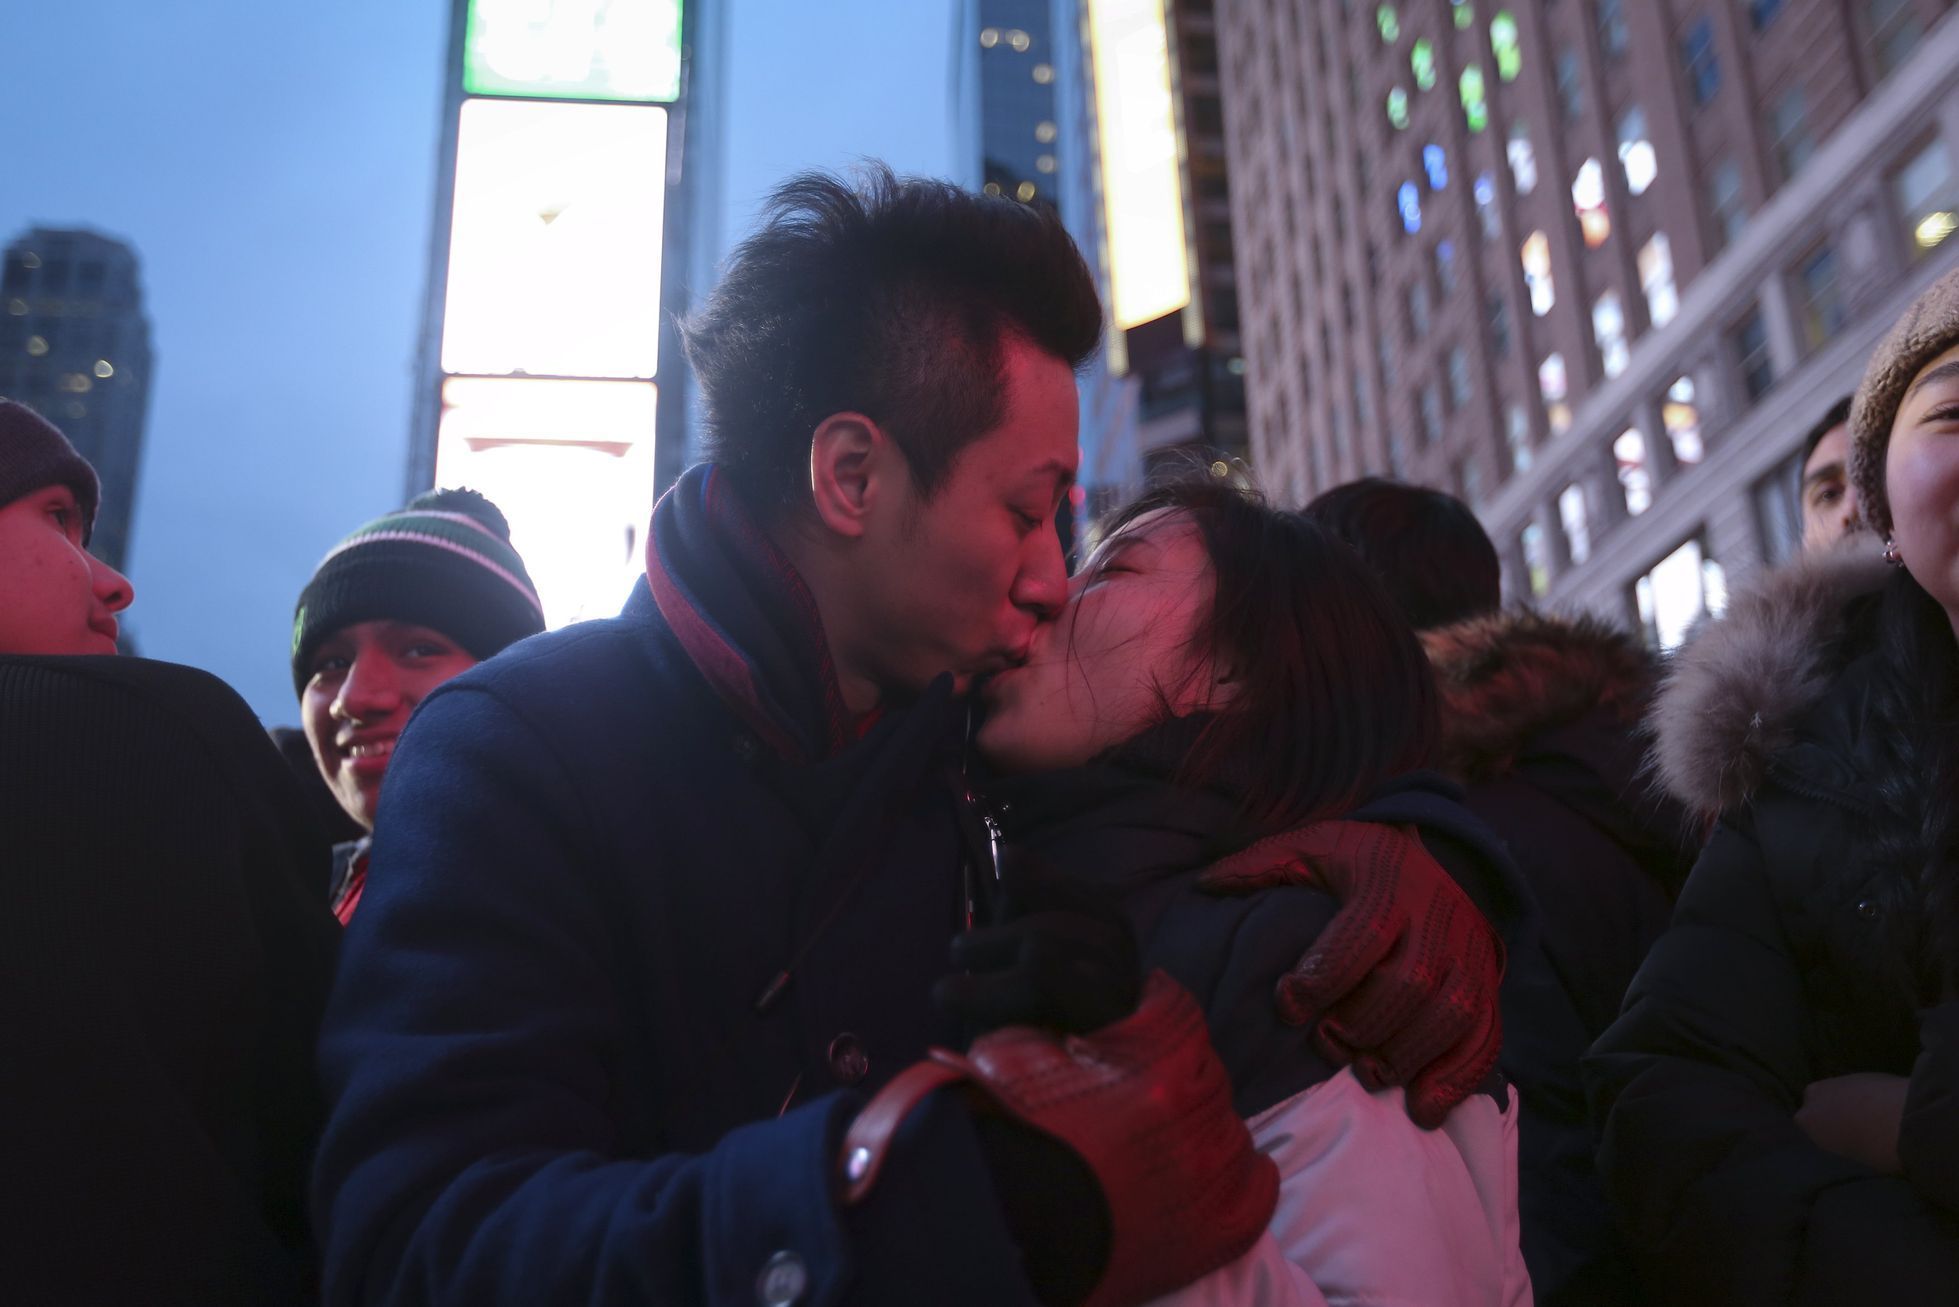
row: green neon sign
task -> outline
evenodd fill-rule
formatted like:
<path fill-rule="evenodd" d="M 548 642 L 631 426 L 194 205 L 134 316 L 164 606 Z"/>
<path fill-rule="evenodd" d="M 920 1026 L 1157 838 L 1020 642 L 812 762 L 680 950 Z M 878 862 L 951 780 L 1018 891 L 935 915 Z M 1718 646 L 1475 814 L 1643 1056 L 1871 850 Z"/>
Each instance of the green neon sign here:
<path fill-rule="evenodd" d="M 563 99 L 666 103 L 679 98 L 682 59 L 682 0 L 470 0 L 464 36 L 463 87 L 471 95 L 508 95 Z"/>

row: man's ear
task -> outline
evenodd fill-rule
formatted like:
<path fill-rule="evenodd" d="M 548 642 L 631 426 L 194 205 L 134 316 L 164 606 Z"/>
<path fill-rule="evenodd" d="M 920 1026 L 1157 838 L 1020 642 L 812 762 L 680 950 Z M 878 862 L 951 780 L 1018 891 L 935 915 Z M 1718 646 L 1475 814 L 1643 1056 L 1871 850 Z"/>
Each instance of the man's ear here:
<path fill-rule="evenodd" d="M 812 497 L 817 518 L 828 530 L 848 539 L 862 538 L 867 518 L 875 509 L 899 451 L 876 423 L 863 414 L 847 412 L 829 415 L 816 428 L 812 436 L 810 466 Z"/>

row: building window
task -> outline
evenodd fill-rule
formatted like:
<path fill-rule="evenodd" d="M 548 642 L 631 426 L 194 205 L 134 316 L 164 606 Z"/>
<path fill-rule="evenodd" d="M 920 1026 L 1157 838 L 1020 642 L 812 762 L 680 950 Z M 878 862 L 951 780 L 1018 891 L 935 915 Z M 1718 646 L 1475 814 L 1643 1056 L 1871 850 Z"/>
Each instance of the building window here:
<path fill-rule="evenodd" d="M 1394 478 L 1399 480 L 1406 479 L 1407 467 L 1404 442 L 1400 432 L 1391 432 L 1388 441 L 1388 456 L 1390 470 Z"/>
<path fill-rule="evenodd" d="M 1616 291 L 1606 291 L 1595 299 L 1592 312 L 1595 339 L 1600 350 L 1603 369 L 1606 379 L 1615 377 L 1624 371 L 1629 361 L 1629 352 L 1623 308 Z"/>
<path fill-rule="evenodd" d="M 1431 143 L 1424 146 L 1422 153 L 1423 168 L 1431 190 L 1440 191 L 1446 188 L 1449 177 L 1446 154 L 1442 147 L 1436 144 Z"/>
<path fill-rule="evenodd" d="M 1519 547 L 1524 559 L 1529 588 L 1533 597 L 1542 599 L 1549 590 L 1549 558 L 1543 531 L 1541 526 L 1534 522 L 1523 527 L 1519 537 Z"/>
<path fill-rule="evenodd" d="M 1637 105 L 1628 108 L 1620 117 L 1616 126 L 1617 150 L 1629 193 L 1634 196 L 1642 195 L 1657 176 L 1657 156 L 1647 133 L 1643 110 Z"/>
<path fill-rule="evenodd" d="M 1470 0 L 1450 0 L 1454 25 L 1458 31 L 1467 30 L 1474 24 L 1474 7 Z"/>
<path fill-rule="evenodd" d="M 1670 251 L 1670 238 L 1662 231 L 1657 233 L 1638 251 L 1637 264 L 1643 293 L 1647 304 L 1649 321 L 1655 329 L 1666 325 L 1678 311 L 1678 300 Z"/>
<path fill-rule="evenodd" d="M 1710 212 L 1719 243 L 1724 246 L 1733 243 L 1739 235 L 1748 218 L 1741 194 L 1741 177 L 1739 167 L 1731 158 L 1716 165 L 1711 174 L 1709 184 Z"/>
<path fill-rule="evenodd" d="M 1459 78 L 1459 94 L 1466 125 L 1471 133 L 1480 133 L 1487 129 L 1488 121 L 1488 109 L 1484 76 L 1479 66 L 1471 65 L 1464 69 Z"/>
<path fill-rule="evenodd" d="M 1557 435 L 1570 427 L 1572 416 L 1568 403 L 1568 382 L 1564 361 L 1561 352 L 1553 352 L 1545 357 L 1540 364 L 1538 375 L 1541 398 L 1551 434 Z"/>
<path fill-rule="evenodd" d="M 1442 411 L 1440 393 L 1435 383 L 1431 381 L 1424 384 L 1419 394 L 1419 409 L 1424 445 L 1432 445 L 1440 439 L 1442 428 Z"/>
<path fill-rule="evenodd" d="M 1383 330 L 1377 333 L 1377 358 L 1381 383 L 1384 388 L 1394 385 L 1395 377 L 1395 353 L 1387 332 Z"/>
<path fill-rule="evenodd" d="M 1934 139 L 1914 155 L 1892 178 L 1893 196 L 1911 241 L 1914 255 L 1920 255 L 1942 243 L 1959 225 L 1959 194 L 1956 190 L 1949 156 L 1944 141 Z"/>
<path fill-rule="evenodd" d="M 1451 410 L 1460 409 L 1468 403 L 1471 397 L 1472 386 L 1468 361 L 1465 351 L 1459 346 L 1452 346 L 1448 353 L 1446 366 Z"/>
<path fill-rule="evenodd" d="M 1409 96 L 1404 88 L 1396 86 L 1388 94 L 1386 103 L 1388 120 L 1396 130 L 1406 129 L 1409 124 Z"/>
<path fill-rule="evenodd" d="M 1485 172 L 1478 175 L 1473 185 L 1473 192 L 1480 229 L 1485 240 L 1497 240 L 1501 234 L 1501 218 L 1497 204 L 1497 194 L 1492 173 Z"/>
<path fill-rule="evenodd" d="M 1622 0 L 1598 0 L 1596 7 L 1596 23 L 1602 56 L 1608 60 L 1616 60 L 1625 56 L 1628 46 L 1628 35 L 1623 13 Z"/>
<path fill-rule="evenodd" d="M 1578 171 L 1571 186 L 1571 194 L 1574 208 L 1586 246 L 1593 249 L 1600 248 L 1610 236 L 1611 224 L 1603 183 L 1603 170 L 1597 157 L 1586 158 Z"/>
<path fill-rule="evenodd" d="M 1429 299 L 1426 282 L 1419 279 L 1409 286 L 1407 293 L 1407 314 L 1409 326 L 1409 334 L 1412 339 L 1419 340 L 1426 334 L 1429 324 Z"/>
<path fill-rule="evenodd" d="M 1439 292 L 1444 299 L 1452 295 L 1457 286 L 1457 273 L 1453 241 L 1445 239 L 1438 242 L 1434 250 L 1435 275 Z"/>
<path fill-rule="evenodd" d="M 1382 4 L 1377 8 L 1376 17 L 1380 38 L 1384 44 L 1392 45 L 1398 40 L 1400 33 L 1397 12 L 1392 4 Z"/>
<path fill-rule="evenodd" d="M 1724 571 L 1704 550 L 1699 539 L 1690 539 L 1636 580 L 1634 586 L 1635 603 L 1649 643 L 1663 652 L 1677 648 L 1703 616 L 1718 616 L 1726 609 L 1727 591 Z"/>
<path fill-rule="evenodd" d="M 1806 103 L 1802 88 L 1791 88 L 1776 101 L 1770 112 L 1768 126 L 1773 151 L 1784 181 L 1793 178 L 1813 153 L 1814 145 L 1806 120 Z"/>
<path fill-rule="evenodd" d="M 1578 52 L 1569 46 L 1558 52 L 1555 63 L 1556 91 L 1566 122 L 1576 121 L 1583 116 L 1583 101 L 1582 71 Z"/>
<path fill-rule="evenodd" d="M 1922 39 L 1923 29 L 1911 0 L 1870 0 L 1865 7 L 1870 47 L 1879 78 L 1887 77 L 1906 60 Z"/>
<path fill-rule="evenodd" d="M 1521 119 L 1512 123 L 1506 149 L 1507 156 L 1517 192 L 1521 195 L 1528 195 L 1534 190 L 1537 179 L 1537 172 L 1527 124 Z"/>
<path fill-rule="evenodd" d="M 1356 425 L 1364 427 L 1368 421 L 1368 406 L 1365 393 L 1363 374 L 1357 370 L 1353 373 L 1352 396 L 1352 411 Z"/>
<path fill-rule="evenodd" d="M 1414 182 L 1405 180 L 1397 190 L 1397 207 L 1401 222 L 1405 231 L 1410 234 L 1418 233 L 1421 228 L 1421 211 L 1419 191 Z"/>
<path fill-rule="evenodd" d="M 1513 470 L 1519 473 L 1528 471 L 1532 463 L 1528 417 L 1523 405 L 1513 403 L 1506 409 L 1506 442 Z"/>
<path fill-rule="evenodd" d="M 1566 540 L 1568 557 L 1573 565 L 1580 565 L 1588 560 L 1591 550 L 1587 502 L 1584 487 L 1578 483 L 1570 483 L 1559 495 L 1557 501 L 1561 526 Z"/>
<path fill-rule="evenodd" d="M 1487 322 L 1490 335 L 1492 351 L 1497 358 L 1508 358 L 1511 341 L 1510 322 L 1506 298 L 1500 290 L 1489 293 L 1487 309 Z"/>
<path fill-rule="evenodd" d="M 1417 87 L 1424 91 L 1433 89 L 1436 84 L 1437 76 L 1436 65 L 1432 43 L 1428 39 L 1424 38 L 1416 41 L 1411 49 L 1411 68 Z"/>
<path fill-rule="evenodd" d="M 1661 406 L 1663 424 L 1677 464 L 1685 466 L 1699 464 L 1705 452 L 1692 377 L 1682 375 L 1668 388 Z"/>
<path fill-rule="evenodd" d="M 1834 248 L 1826 244 L 1803 260 L 1798 269 L 1802 298 L 1801 315 L 1807 341 L 1811 349 L 1819 348 L 1835 335 L 1847 318 Z"/>
<path fill-rule="evenodd" d="M 1461 460 L 1457 467 L 1457 483 L 1461 499 L 1473 508 L 1481 502 L 1482 490 L 1480 470 L 1474 457 L 1470 456 Z"/>
<path fill-rule="evenodd" d="M 1510 11 L 1504 10 L 1497 13 L 1492 19 L 1490 27 L 1491 44 L 1500 80 L 1506 83 L 1514 81 L 1521 73 L 1521 55 L 1518 26 Z"/>
<path fill-rule="evenodd" d="M 1522 266 L 1529 291 L 1533 314 L 1539 317 L 1546 316 L 1555 303 L 1555 296 L 1548 241 L 1542 230 L 1532 232 L 1522 244 L 1520 253 Z"/>
<path fill-rule="evenodd" d="M 1782 563 L 1799 553 L 1804 532 L 1800 502 L 1800 487 L 1802 456 L 1799 449 L 1769 474 L 1757 481 L 1752 490 L 1757 527 L 1767 561 L 1773 565 Z"/>
<path fill-rule="evenodd" d="M 1636 517 L 1652 505 L 1652 483 L 1647 464 L 1643 434 L 1636 428 L 1629 427 L 1614 440 L 1613 449 L 1616 471 L 1628 514 Z"/>
<path fill-rule="evenodd" d="M 1715 50 L 1712 25 L 1708 18 L 1702 16 L 1690 26 L 1681 41 L 1680 52 L 1687 80 L 1693 91 L 1694 100 L 1697 105 L 1706 105 L 1717 94 L 1720 87 L 1720 70 Z"/>
<path fill-rule="evenodd" d="M 1757 305 L 1730 332 L 1730 345 L 1736 366 L 1750 401 L 1759 400 L 1775 383 L 1774 365 L 1770 353 L 1767 326 L 1761 309 Z"/>
<path fill-rule="evenodd" d="M 1759 32 L 1765 29 L 1780 12 L 1783 6 L 1783 0 L 1747 0 L 1752 25 L 1755 31 Z"/>

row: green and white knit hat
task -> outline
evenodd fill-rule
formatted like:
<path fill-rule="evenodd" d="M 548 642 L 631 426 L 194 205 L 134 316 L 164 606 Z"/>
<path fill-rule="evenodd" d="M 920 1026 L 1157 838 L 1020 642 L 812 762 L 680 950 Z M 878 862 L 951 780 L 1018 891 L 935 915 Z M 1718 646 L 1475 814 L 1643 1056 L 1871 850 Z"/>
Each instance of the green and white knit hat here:
<path fill-rule="evenodd" d="M 481 661 L 545 627 L 542 607 L 522 559 L 510 543 L 508 522 L 492 502 L 474 490 L 435 490 L 416 497 L 405 508 L 365 524 L 342 540 L 326 555 L 303 590 L 296 607 L 292 643 L 292 667 L 296 692 L 303 693 L 317 647 L 334 632 L 365 621 L 391 620 L 415 623 L 447 636 Z"/>

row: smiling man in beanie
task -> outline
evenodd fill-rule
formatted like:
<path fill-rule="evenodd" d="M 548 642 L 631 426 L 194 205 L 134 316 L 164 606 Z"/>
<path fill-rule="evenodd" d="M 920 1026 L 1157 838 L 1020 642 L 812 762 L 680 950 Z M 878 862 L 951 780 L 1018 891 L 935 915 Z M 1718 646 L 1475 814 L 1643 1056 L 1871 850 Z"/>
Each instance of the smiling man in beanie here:
<path fill-rule="evenodd" d="M 429 491 L 395 512 L 363 525 L 331 550 L 301 593 L 294 617 L 292 668 L 306 735 L 321 774 L 350 818 L 372 834 L 382 784 L 399 732 L 423 697 L 441 683 L 544 627 L 542 607 L 501 512 L 486 497 L 466 489 Z M 369 837 L 336 846 L 331 905 L 342 924 L 350 919 L 365 887 Z"/>
<path fill-rule="evenodd" d="M 321 1114 L 310 1054 L 330 975 L 337 931 L 318 900 L 326 857 L 294 779 L 246 706 L 225 684 L 196 669 L 115 654 L 116 614 L 131 602 L 129 583 L 86 551 L 99 492 L 95 472 L 54 428 L 23 406 L 0 399 L 0 860 L 8 886 L 0 942 L 0 1298 L 17 1303 L 301 1304 L 314 1298 L 314 1258 L 304 1216 L 303 1185 Z"/>

